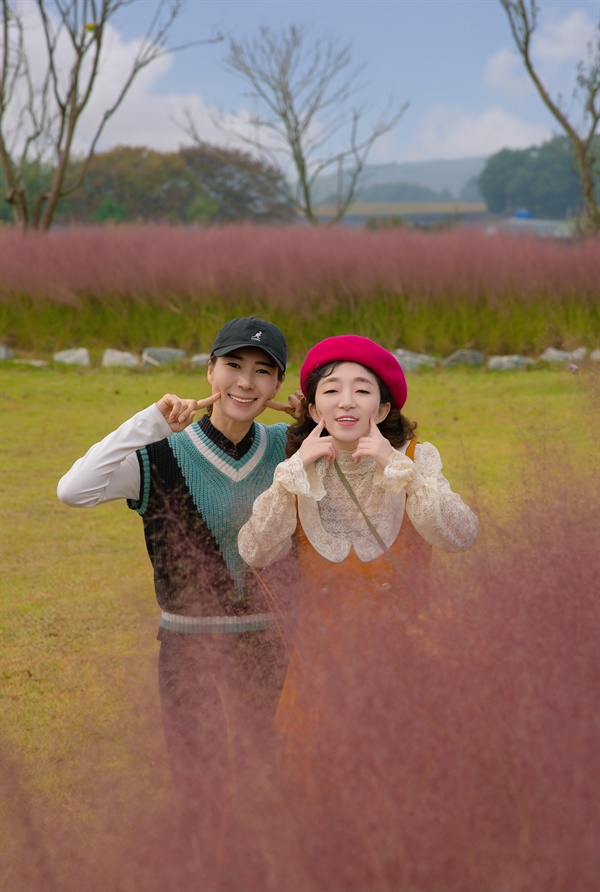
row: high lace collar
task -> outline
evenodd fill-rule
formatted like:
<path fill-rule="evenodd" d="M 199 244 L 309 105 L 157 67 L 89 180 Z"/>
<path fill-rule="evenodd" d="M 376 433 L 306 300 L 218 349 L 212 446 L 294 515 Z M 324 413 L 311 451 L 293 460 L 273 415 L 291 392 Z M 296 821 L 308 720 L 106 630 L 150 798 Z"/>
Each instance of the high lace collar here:
<path fill-rule="evenodd" d="M 334 466 L 324 460 L 318 462 L 318 471 L 325 489 L 325 496 L 317 501 L 309 497 L 299 496 L 298 507 L 300 518 L 305 534 L 315 549 L 326 559 L 336 562 L 343 561 L 353 547 L 361 561 L 370 561 L 380 556 L 383 552 L 370 532 L 363 516 L 347 491 Z M 405 495 L 392 493 L 377 484 L 383 473 L 373 458 L 364 457 L 356 464 L 350 451 L 338 453 L 338 465 L 352 488 L 362 508 L 376 528 L 387 547 L 391 546 L 399 533 L 404 513 Z"/>

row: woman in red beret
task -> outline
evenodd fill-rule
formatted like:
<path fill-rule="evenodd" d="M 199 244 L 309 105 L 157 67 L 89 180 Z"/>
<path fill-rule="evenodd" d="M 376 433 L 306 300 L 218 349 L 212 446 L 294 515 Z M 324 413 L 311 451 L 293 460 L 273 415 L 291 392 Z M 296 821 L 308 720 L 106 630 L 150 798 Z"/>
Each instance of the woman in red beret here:
<path fill-rule="evenodd" d="M 355 334 L 324 339 L 308 352 L 301 370 L 301 388 L 304 396 L 303 417 L 289 428 L 285 461 L 277 466 L 272 486 L 255 500 L 251 519 L 241 528 L 238 541 L 240 554 L 249 565 L 260 568 L 279 560 L 296 544 L 304 591 L 295 634 L 296 650 L 280 702 L 277 722 L 298 737 L 303 718 L 317 710 L 320 654 L 327 654 L 329 663 L 357 657 L 356 635 L 348 634 L 348 615 L 359 617 L 356 627 L 377 621 L 408 623 L 424 610 L 432 546 L 448 552 L 468 550 L 477 537 L 478 519 L 444 478 L 439 452 L 432 444 L 415 440 L 415 426 L 401 412 L 408 394 L 404 372 L 394 355 L 373 341 Z M 312 679 L 302 698 L 300 678 Z M 305 652 L 311 641 L 317 643 L 309 657 Z"/>

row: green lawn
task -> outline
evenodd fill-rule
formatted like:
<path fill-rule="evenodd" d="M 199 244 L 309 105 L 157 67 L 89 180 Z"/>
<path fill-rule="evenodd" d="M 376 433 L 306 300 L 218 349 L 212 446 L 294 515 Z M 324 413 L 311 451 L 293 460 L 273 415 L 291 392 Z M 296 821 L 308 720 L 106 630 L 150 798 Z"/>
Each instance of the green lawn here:
<path fill-rule="evenodd" d="M 139 516 L 118 502 L 90 511 L 67 508 L 55 498 L 58 478 L 94 442 L 167 391 L 198 399 L 209 394 L 203 373 L 175 370 L 127 371 L 31 367 L 6 364 L 0 369 L 2 490 L 2 743 L 27 777 L 29 795 L 51 805 L 52 813 L 64 819 L 96 821 L 85 794 L 98 787 L 98 779 L 115 778 L 111 796 L 127 797 L 129 791 L 156 788 L 166 770 L 158 719 L 158 700 L 155 677 L 157 609 Z M 535 472 L 535 455 L 560 450 L 587 472 L 598 468 L 597 375 L 592 368 L 573 375 L 563 368 L 509 373 L 458 370 L 410 375 L 406 414 L 419 422 L 419 439 L 432 441 L 440 450 L 449 481 L 482 515 L 481 548 L 497 526 L 510 522 L 511 503 L 527 475 Z M 291 367 L 280 394 L 285 395 L 298 387 L 298 366 Z M 7 814 L 0 829 L 5 840 L 11 819 Z M 264 421 L 281 420 L 284 416 L 267 411 Z M 0 881 L 0 890 L 13 892 L 7 879 Z"/>

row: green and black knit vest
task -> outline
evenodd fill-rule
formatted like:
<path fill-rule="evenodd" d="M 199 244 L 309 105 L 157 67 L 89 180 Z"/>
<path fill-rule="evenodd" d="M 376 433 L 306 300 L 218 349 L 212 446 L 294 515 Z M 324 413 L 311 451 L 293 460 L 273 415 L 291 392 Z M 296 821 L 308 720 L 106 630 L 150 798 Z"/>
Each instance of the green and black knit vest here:
<path fill-rule="evenodd" d="M 141 476 L 140 499 L 128 504 L 143 517 L 147 549 L 153 566 L 156 595 L 162 609 L 192 616 L 247 613 L 257 608 L 247 596 L 246 567 L 238 553 L 237 538 L 239 530 L 250 516 L 254 500 L 271 484 L 276 465 L 283 460 L 288 425 L 284 423 L 267 426 L 255 423 L 252 430 L 251 445 L 240 458 L 234 458 L 205 432 L 212 427 L 207 420 L 202 419 L 182 432 L 138 450 Z"/>

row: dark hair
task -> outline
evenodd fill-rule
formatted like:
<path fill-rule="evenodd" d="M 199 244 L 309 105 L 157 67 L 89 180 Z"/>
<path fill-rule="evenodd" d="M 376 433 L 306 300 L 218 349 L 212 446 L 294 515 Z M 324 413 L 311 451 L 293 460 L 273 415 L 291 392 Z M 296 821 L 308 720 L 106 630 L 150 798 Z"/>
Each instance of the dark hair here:
<path fill-rule="evenodd" d="M 285 452 L 287 458 L 291 457 L 300 447 L 302 443 L 316 426 L 308 411 L 308 407 L 315 403 L 316 392 L 319 381 L 326 375 L 331 374 L 336 367 L 346 360 L 340 360 L 320 367 L 313 372 L 308 380 L 307 391 L 302 404 L 302 416 L 299 421 L 289 427 Z M 395 448 L 399 448 L 408 440 L 415 439 L 416 422 L 412 422 L 403 415 L 400 410 L 393 406 L 385 419 L 377 425 L 381 433 L 391 444 Z M 393 403 L 390 391 L 378 375 L 369 369 L 376 379 L 380 393 L 380 404 Z M 322 435 L 328 435 L 325 428 Z"/>
<path fill-rule="evenodd" d="M 277 372 L 278 377 L 278 381 L 281 382 L 285 376 L 285 372 L 274 362 L 274 366 Z M 209 356 L 208 365 L 214 366 L 218 358 L 214 353 Z M 205 414 L 210 417 L 212 414 L 213 405 L 209 405 L 205 410 Z"/>

